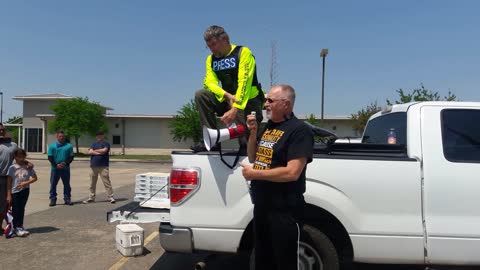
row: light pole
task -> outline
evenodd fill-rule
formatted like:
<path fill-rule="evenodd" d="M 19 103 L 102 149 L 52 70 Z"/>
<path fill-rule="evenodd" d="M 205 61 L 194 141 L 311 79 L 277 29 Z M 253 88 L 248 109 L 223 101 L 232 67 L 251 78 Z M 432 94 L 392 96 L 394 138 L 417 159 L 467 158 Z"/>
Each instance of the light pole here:
<path fill-rule="evenodd" d="M 3 124 L 3 92 L 0 92 L 1 99 L 0 112 L 0 123 Z"/>
<path fill-rule="evenodd" d="M 320 55 L 323 59 L 322 80 L 322 87 L 321 106 L 321 119 L 322 125 L 324 122 L 324 89 L 325 71 L 325 59 L 328 53 L 328 49 L 324 48 L 323 48 L 320 53 Z"/>

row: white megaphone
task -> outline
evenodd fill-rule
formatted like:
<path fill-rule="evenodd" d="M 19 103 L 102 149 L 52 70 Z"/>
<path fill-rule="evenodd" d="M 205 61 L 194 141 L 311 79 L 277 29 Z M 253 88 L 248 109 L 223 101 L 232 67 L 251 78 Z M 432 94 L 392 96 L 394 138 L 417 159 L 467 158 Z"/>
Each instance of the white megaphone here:
<path fill-rule="evenodd" d="M 218 143 L 236 138 L 240 138 L 244 136 L 246 130 L 244 126 L 239 124 L 240 125 L 235 125 L 235 123 L 230 126 L 231 127 L 220 129 L 210 129 L 203 125 L 203 133 L 204 143 L 207 150 L 210 151 L 210 149 Z"/>

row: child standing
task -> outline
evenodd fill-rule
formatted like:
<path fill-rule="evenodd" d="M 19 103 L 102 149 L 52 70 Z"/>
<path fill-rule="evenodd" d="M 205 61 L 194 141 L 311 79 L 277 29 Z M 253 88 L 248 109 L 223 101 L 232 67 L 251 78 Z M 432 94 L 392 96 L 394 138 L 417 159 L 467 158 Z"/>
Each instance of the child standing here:
<path fill-rule="evenodd" d="M 11 187 L 12 207 L 13 222 L 15 234 L 19 237 L 27 236 L 30 233 L 23 228 L 23 224 L 26 204 L 28 200 L 30 190 L 29 185 L 37 180 L 37 176 L 33 168 L 28 168 L 28 162 L 25 161 L 26 153 L 24 149 L 18 148 L 13 152 L 15 163 L 9 167 L 7 175 L 7 183 L 9 183 Z"/>

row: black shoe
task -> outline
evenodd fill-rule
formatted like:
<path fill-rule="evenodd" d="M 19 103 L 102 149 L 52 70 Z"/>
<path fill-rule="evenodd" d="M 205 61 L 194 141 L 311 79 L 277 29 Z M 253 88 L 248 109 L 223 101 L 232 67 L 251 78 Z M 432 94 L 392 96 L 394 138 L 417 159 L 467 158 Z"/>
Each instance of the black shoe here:
<path fill-rule="evenodd" d="M 70 201 L 72 200 L 65 200 L 65 205 L 70 205 L 70 206 L 74 204 Z"/>
<path fill-rule="evenodd" d="M 193 152 L 194 153 L 203 152 L 208 151 L 203 143 L 202 144 L 198 144 L 191 147 L 190 148 Z"/>
<path fill-rule="evenodd" d="M 49 205 L 51 207 L 55 206 L 56 204 L 56 200 L 51 199 Z"/>
<path fill-rule="evenodd" d="M 206 147 L 203 143 L 190 147 L 192 148 L 190 148 L 193 152 L 194 153 L 203 152 L 208 151 Z M 210 150 L 211 151 L 218 151 L 220 150 L 220 146 L 219 144 L 215 144 Z"/>

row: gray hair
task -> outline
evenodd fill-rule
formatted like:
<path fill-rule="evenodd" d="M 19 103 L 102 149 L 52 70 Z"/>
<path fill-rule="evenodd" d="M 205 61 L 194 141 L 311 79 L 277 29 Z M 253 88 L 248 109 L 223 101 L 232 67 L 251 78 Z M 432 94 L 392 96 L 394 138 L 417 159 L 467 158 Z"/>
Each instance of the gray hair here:
<path fill-rule="evenodd" d="M 291 101 L 291 105 L 293 109 L 293 107 L 295 102 L 295 90 L 292 86 L 283 84 L 279 85 L 275 85 L 280 88 L 282 93 L 282 97 L 289 99 Z"/>
<path fill-rule="evenodd" d="M 206 29 L 203 36 L 205 41 L 209 41 L 214 38 L 218 39 L 222 38 L 226 38 L 227 41 L 230 42 L 229 37 L 227 33 L 222 26 L 212 25 Z"/>

